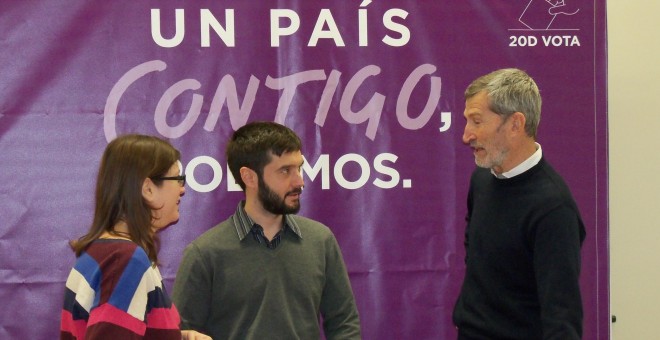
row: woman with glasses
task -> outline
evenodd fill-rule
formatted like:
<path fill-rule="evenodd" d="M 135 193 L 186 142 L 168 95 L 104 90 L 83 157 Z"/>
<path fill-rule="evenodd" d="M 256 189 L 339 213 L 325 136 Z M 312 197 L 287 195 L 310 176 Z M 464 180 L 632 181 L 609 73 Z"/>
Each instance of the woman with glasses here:
<path fill-rule="evenodd" d="M 185 176 L 180 175 L 180 153 L 167 142 L 152 136 L 138 135 L 125 135 L 117 138 L 108 144 L 102 157 L 97 179 L 93 222 L 87 234 L 70 244 L 78 258 L 67 280 L 60 332 L 62 339 L 211 339 L 207 336 L 193 331 L 180 332 L 179 327 L 180 318 L 163 285 L 158 266 L 158 243 L 157 232 L 178 221 L 180 197 L 185 193 Z"/>

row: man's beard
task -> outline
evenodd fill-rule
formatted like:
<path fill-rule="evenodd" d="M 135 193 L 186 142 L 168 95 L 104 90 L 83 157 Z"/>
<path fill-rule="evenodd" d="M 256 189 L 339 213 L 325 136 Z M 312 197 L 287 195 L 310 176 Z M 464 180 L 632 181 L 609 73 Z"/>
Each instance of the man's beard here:
<path fill-rule="evenodd" d="M 505 160 L 508 153 L 508 149 L 496 149 L 487 152 L 487 157 L 480 161 L 475 155 L 475 162 L 478 167 L 492 169 L 497 167 L 501 167 Z"/>
<path fill-rule="evenodd" d="M 285 201 L 287 196 L 290 194 L 300 194 L 302 191 L 300 187 L 285 194 L 283 198 L 280 198 L 265 182 L 260 176 L 258 180 L 259 187 L 258 196 L 261 203 L 265 210 L 275 215 L 296 214 L 300 209 L 300 205 L 299 201 L 292 206 L 287 205 Z"/>
<path fill-rule="evenodd" d="M 509 148 L 503 138 L 501 129 L 506 122 L 506 118 L 498 127 L 496 131 L 496 135 L 492 137 L 484 144 L 474 142 L 469 144 L 473 147 L 481 147 L 486 153 L 486 157 L 480 160 L 475 154 L 475 162 L 478 167 L 493 169 L 496 168 L 501 168 L 509 152 Z"/>

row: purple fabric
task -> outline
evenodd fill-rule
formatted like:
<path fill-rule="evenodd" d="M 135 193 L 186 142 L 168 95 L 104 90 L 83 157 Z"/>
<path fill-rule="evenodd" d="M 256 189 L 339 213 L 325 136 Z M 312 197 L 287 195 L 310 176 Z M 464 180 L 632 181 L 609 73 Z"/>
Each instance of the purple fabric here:
<path fill-rule="evenodd" d="M 333 230 L 342 249 L 356 297 L 365 339 L 451 339 L 456 335 L 450 316 L 463 276 L 463 240 L 466 191 L 474 160 L 468 148 L 462 145 L 464 88 L 476 77 L 501 67 L 519 67 L 536 79 L 544 99 L 539 138 L 544 154 L 571 187 L 587 227 L 581 281 L 585 311 L 584 339 L 603 339 L 609 337 L 608 264 L 606 50 L 605 0 L 563 2 L 562 9 L 542 0 L 492 1 L 186 1 L 3 1 L 0 9 L 0 203 L 0 338 L 56 339 L 66 277 L 75 259 L 66 242 L 83 235 L 92 219 L 94 179 L 103 148 L 117 134 L 135 132 L 167 137 L 181 151 L 189 185 L 181 204 L 181 221 L 162 233 L 161 272 L 170 290 L 185 244 L 230 215 L 243 194 L 229 185 L 223 149 L 230 133 L 250 120 L 278 121 L 294 129 L 303 138 L 306 183 L 301 214 L 323 222 Z M 180 9 L 180 27 L 176 29 L 176 9 Z"/>

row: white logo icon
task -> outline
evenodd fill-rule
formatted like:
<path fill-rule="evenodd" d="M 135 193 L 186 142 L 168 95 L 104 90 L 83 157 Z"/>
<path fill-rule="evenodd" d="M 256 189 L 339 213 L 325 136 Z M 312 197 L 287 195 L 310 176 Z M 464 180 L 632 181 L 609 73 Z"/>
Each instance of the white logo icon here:
<path fill-rule="evenodd" d="M 548 30 L 558 15 L 565 15 L 570 16 L 576 14 L 579 10 L 579 9 L 569 5 L 570 0 L 531 0 L 519 18 L 519 21 L 528 28 L 532 30 Z"/>

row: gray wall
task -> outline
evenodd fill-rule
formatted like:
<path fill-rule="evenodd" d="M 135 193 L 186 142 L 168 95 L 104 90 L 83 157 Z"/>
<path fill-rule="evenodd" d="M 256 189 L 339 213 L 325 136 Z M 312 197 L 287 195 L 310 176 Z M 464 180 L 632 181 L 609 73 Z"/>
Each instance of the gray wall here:
<path fill-rule="evenodd" d="M 617 321 L 612 324 L 612 339 L 620 340 L 635 339 L 660 339 L 660 224 L 657 217 L 660 212 L 660 135 L 656 134 L 660 127 L 660 3 L 656 1 L 638 0 L 611 0 L 607 2 L 608 20 L 608 58 L 609 182 L 611 313 L 617 316 Z"/>

